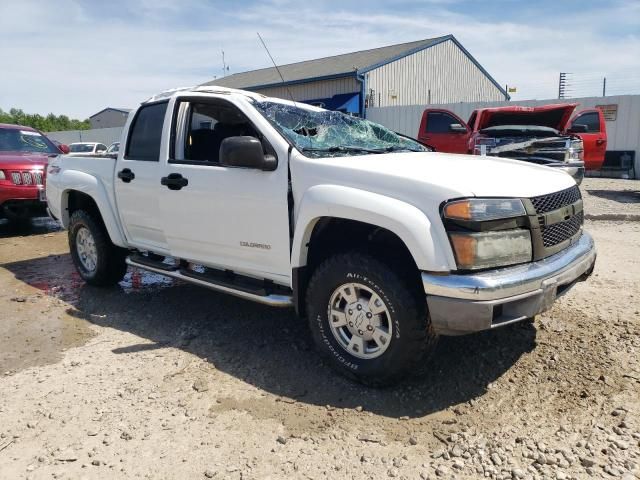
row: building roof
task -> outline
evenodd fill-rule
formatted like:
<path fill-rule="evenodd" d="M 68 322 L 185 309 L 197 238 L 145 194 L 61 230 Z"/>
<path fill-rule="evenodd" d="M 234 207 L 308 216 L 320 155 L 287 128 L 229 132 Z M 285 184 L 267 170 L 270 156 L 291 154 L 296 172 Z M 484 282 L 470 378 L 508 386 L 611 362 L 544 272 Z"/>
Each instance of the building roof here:
<path fill-rule="evenodd" d="M 96 113 L 90 116 L 89 118 L 92 118 L 106 111 L 112 110 L 127 114 L 132 110 L 130 109 L 123 108 L 107 107 Z"/>
<path fill-rule="evenodd" d="M 363 72 L 401 58 L 450 39 L 454 39 L 452 35 L 444 36 L 349 53 L 278 66 L 286 83 L 301 83 L 311 79 L 315 80 L 329 77 L 339 77 Z M 234 74 L 202 84 L 209 85 L 225 86 L 237 88 L 251 88 L 262 87 L 283 83 L 275 67 L 261 69 Z"/>

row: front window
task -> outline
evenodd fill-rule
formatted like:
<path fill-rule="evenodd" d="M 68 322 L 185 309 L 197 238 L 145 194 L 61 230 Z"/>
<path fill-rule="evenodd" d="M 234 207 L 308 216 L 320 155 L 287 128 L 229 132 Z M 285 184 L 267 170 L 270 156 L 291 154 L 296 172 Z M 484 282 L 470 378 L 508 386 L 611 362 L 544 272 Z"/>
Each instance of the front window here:
<path fill-rule="evenodd" d="M 112 144 L 111 144 L 107 151 L 107 153 L 118 153 L 119 149 L 119 143 L 114 143 Z"/>
<path fill-rule="evenodd" d="M 30 152 L 52 154 L 61 154 L 52 142 L 38 132 L 30 130 L 24 130 L 17 128 L 0 128 L 0 151 Z"/>
<path fill-rule="evenodd" d="M 93 153 L 94 148 L 94 144 L 84 144 L 77 143 L 69 145 L 70 152 L 75 153 Z"/>
<path fill-rule="evenodd" d="M 400 135 L 378 124 L 359 118 L 334 111 L 318 110 L 274 102 L 267 101 L 253 103 L 256 108 L 286 139 L 307 156 L 314 157 L 322 157 L 345 156 L 357 154 L 380 153 L 396 151 L 430 151 L 416 141 Z"/>

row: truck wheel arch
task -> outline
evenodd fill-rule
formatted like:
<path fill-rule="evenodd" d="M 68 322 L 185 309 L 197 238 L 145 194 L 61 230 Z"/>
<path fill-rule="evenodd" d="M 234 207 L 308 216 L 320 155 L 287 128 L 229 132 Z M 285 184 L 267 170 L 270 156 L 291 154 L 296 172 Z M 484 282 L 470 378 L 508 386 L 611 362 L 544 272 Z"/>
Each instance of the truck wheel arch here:
<path fill-rule="evenodd" d="M 397 239 L 403 245 L 418 271 L 450 271 L 453 260 L 452 254 L 441 246 L 436 235 L 431 234 L 431 223 L 425 214 L 413 205 L 378 194 L 347 187 L 329 186 L 322 185 L 313 187 L 306 192 L 297 210 L 296 226 L 292 246 L 292 255 L 294 302 L 298 308 L 304 293 L 308 271 L 309 260 L 313 257 L 314 240 L 318 235 L 318 229 L 332 222 L 356 223 L 379 234 L 384 232 L 391 234 L 390 239 Z M 348 249 L 348 243 L 343 246 Z"/>
<path fill-rule="evenodd" d="M 101 196 L 92 194 L 76 189 L 70 188 L 63 192 L 61 198 L 61 222 L 66 229 L 69 225 L 69 220 L 74 211 L 79 210 L 85 210 L 97 216 L 99 221 L 103 223 L 109 235 L 111 242 L 115 245 L 126 248 L 126 241 L 118 225 L 118 221 L 115 217 L 112 209 L 106 198 L 106 194 L 101 199 Z"/>

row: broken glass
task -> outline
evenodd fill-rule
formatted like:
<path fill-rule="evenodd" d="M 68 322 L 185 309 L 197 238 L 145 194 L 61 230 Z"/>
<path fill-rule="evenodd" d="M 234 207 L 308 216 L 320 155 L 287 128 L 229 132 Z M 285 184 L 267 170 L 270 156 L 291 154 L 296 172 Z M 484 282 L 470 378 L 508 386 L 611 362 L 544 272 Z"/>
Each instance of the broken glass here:
<path fill-rule="evenodd" d="M 350 116 L 340 112 L 315 109 L 294 105 L 269 101 L 255 101 L 254 106 L 288 141 L 307 156 L 314 157 L 330 157 L 406 151 L 421 152 L 430 150 L 414 140 L 396 133 L 380 125 L 361 118 Z"/>

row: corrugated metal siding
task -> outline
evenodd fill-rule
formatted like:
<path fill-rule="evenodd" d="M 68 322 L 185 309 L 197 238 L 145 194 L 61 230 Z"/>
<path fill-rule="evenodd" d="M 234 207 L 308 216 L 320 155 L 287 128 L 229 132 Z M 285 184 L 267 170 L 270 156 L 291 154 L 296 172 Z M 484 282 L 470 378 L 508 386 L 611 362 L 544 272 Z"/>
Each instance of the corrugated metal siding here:
<path fill-rule="evenodd" d="M 84 130 L 78 130 L 49 132 L 45 134 L 52 140 L 56 140 L 64 144 L 68 144 L 76 142 L 97 142 L 106 144 L 108 146 L 114 142 L 120 141 L 123 129 L 123 127 L 115 127 L 113 128 L 108 128 Z"/>
<path fill-rule="evenodd" d="M 373 70 L 367 74 L 367 93 L 374 89 L 374 107 L 436 103 L 502 100 L 504 96 L 496 86 L 465 54 L 453 41 L 449 40 Z M 391 92 L 395 92 L 396 96 L 392 96 Z"/>
<path fill-rule="evenodd" d="M 485 102 L 438 104 L 428 104 L 375 108 L 367 109 L 367 119 L 379 123 L 393 130 L 413 137 L 417 135 L 423 112 L 427 108 L 440 108 L 450 110 L 466 121 L 469 117 L 472 111 L 478 108 L 510 105 L 535 106 L 558 103 L 578 103 L 576 112 L 584 109 L 593 108 L 598 105 L 618 104 L 618 111 L 616 121 L 607 121 L 608 150 L 635 150 L 635 167 L 636 177 L 640 179 L 640 95 L 623 95 L 619 96 L 593 97 L 560 100 L 556 99 L 544 100 L 533 100 L 510 102 L 503 101 L 497 102 Z"/>
<path fill-rule="evenodd" d="M 286 99 L 290 99 L 289 90 L 296 101 L 301 101 L 333 97 L 333 95 L 345 93 L 360 93 L 360 84 L 356 81 L 355 77 L 346 77 L 344 78 L 311 82 L 307 83 L 278 87 L 272 87 L 261 89 L 251 89 L 254 91 L 268 96 Z"/>

